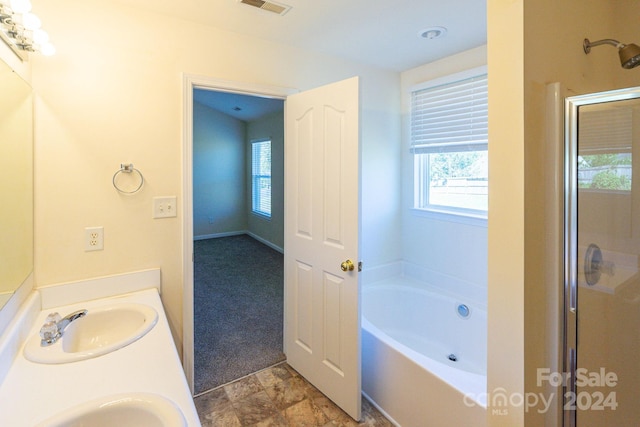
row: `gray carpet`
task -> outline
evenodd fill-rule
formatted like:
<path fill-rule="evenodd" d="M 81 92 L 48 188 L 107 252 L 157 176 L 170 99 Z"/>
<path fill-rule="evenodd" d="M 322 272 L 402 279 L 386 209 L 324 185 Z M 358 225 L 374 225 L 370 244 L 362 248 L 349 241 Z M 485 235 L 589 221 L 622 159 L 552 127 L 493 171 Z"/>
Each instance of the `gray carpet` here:
<path fill-rule="evenodd" d="M 283 352 L 283 255 L 247 235 L 194 241 L 194 295 L 195 343 L 194 347 L 195 393 L 200 393 L 285 360 Z"/>

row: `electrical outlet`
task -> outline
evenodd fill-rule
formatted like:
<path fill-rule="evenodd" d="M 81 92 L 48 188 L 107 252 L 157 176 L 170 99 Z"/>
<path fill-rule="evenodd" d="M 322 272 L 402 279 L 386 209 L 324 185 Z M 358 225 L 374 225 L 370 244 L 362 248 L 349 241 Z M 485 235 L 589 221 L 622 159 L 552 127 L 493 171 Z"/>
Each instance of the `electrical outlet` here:
<path fill-rule="evenodd" d="M 104 240 L 103 227 L 102 226 L 98 227 L 89 227 L 85 228 L 85 251 L 95 251 L 104 249 Z"/>
<path fill-rule="evenodd" d="M 162 197 L 153 197 L 153 218 L 160 218 L 175 217 L 177 216 L 176 201 L 176 196 L 166 196 Z"/>

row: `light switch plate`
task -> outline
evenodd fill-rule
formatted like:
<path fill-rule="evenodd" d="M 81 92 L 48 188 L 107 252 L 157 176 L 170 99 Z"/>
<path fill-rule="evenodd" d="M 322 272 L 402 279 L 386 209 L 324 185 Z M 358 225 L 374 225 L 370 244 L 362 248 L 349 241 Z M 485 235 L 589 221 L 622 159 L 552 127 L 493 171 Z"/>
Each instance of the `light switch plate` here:
<path fill-rule="evenodd" d="M 176 196 L 164 196 L 160 197 L 153 197 L 153 219 L 161 218 L 176 217 L 177 215 L 177 208 L 176 206 L 177 200 Z"/>

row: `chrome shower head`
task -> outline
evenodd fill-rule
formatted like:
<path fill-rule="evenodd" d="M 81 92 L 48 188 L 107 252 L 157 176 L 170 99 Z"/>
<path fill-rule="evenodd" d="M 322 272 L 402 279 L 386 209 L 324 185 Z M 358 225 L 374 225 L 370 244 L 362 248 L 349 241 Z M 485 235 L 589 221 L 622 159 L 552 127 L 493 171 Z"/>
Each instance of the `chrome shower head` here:
<path fill-rule="evenodd" d="M 628 44 L 623 47 L 619 49 L 619 55 L 622 67 L 626 69 L 634 68 L 640 64 L 640 47 L 635 44 Z"/>
<path fill-rule="evenodd" d="M 583 49 L 586 54 L 590 53 L 591 48 L 600 45 L 607 44 L 615 46 L 618 50 L 621 66 L 626 69 L 634 68 L 640 64 L 640 47 L 635 44 L 624 44 L 612 39 L 605 39 L 593 42 L 591 42 L 586 37 L 583 42 Z"/>

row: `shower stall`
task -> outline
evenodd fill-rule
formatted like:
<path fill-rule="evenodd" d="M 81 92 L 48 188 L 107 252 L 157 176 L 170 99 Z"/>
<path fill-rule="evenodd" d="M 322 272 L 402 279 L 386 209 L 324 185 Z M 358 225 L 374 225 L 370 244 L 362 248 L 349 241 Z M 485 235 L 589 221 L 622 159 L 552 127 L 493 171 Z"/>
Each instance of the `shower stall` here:
<path fill-rule="evenodd" d="M 565 427 L 615 427 L 637 426 L 640 415 L 638 400 L 640 335 L 640 170 L 640 87 L 565 98 L 565 119 L 564 192 L 565 196 L 564 251 L 564 364 L 563 415 Z"/>

